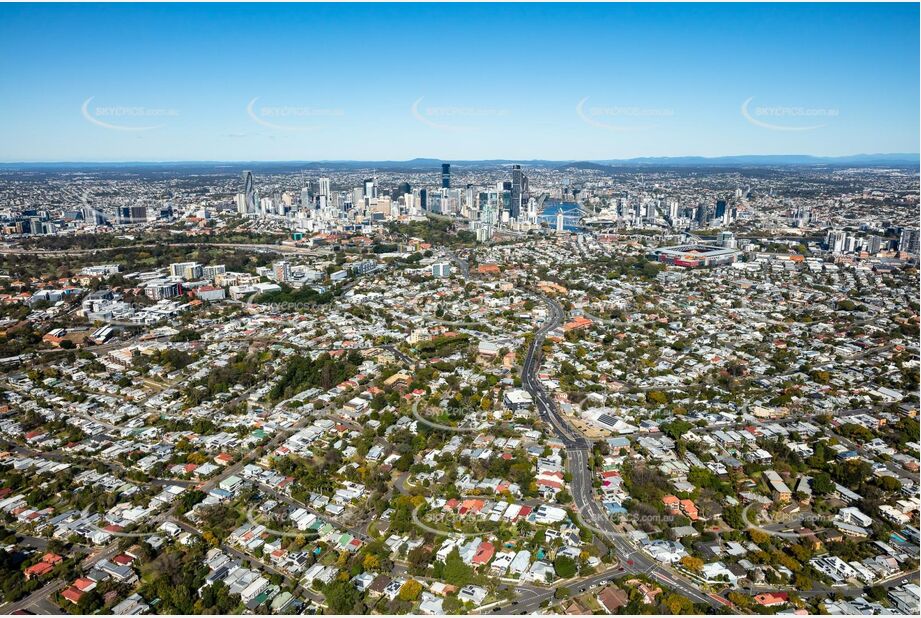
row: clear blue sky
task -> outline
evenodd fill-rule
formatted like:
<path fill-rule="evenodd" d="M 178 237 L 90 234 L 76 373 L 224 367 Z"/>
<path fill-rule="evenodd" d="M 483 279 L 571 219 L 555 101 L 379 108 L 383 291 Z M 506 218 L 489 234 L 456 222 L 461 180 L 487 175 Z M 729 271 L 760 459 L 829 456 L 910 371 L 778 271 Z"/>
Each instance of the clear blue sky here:
<path fill-rule="evenodd" d="M 917 4 L 621 5 L 490 4 L 300 5 L 18 5 L 2 4 L 0 10 L 0 161 L 292 160 L 445 158 L 598 159 L 649 156 L 760 154 L 836 155 L 919 151 L 919 9 Z"/>

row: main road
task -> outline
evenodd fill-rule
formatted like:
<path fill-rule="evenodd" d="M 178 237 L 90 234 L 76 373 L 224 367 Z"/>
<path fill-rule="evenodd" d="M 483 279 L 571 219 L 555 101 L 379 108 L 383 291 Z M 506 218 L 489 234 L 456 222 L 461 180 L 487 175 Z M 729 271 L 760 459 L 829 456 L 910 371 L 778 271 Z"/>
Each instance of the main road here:
<path fill-rule="evenodd" d="M 565 447 L 568 468 L 571 475 L 570 490 L 579 518 L 583 524 L 608 542 L 625 572 L 645 575 L 697 603 L 708 605 L 716 610 L 729 606 L 729 602 L 719 596 L 702 591 L 690 579 L 658 563 L 635 546 L 625 533 L 616 528 L 603 507 L 596 498 L 593 491 L 593 472 L 590 467 L 591 442 L 570 425 L 537 377 L 542 346 L 547 334 L 561 325 L 565 315 L 564 310 L 556 300 L 543 295 L 538 295 L 548 308 L 548 317 L 535 334 L 526 352 L 521 374 L 522 384 L 532 397 L 542 421 L 552 428 Z"/>

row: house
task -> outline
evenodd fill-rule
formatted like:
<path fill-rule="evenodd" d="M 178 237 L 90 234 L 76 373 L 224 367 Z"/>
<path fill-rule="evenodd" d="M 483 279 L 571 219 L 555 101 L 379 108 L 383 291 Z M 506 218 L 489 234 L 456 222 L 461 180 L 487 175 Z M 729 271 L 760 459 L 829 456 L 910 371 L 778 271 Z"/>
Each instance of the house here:
<path fill-rule="evenodd" d="M 67 600 L 74 604 L 78 603 L 85 593 L 81 592 L 81 591 L 74 587 L 69 587 L 62 591 L 61 594 L 62 597 Z"/>
<path fill-rule="evenodd" d="M 618 614 L 620 609 L 624 607 L 628 604 L 629 600 L 627 593 L 623 590 L 615 586 L 607 586 L 597 596 L 597 600 L 605 609 L 610 614 Z"/>
<path fill-rule="evenodd" d="M 26 580 L 30 580 L 34 578 L 46 575 L 52 571 L 54 566 L 46 562 L 41 561 L 25 569 L 24 574 Z"/>
<path fill-rule="evenodd" d="M 792 497 L 792 492 L 777 472 L 770 470 L 766 470 L 763 474 L 769 485 L 773 493 L 774 500 L 778 502 L 789 502 Z"/>
<path fill-rule="evenodd" d="M 477 549 L 472 559 L 472 564 L 476 566 L 487 564 L 492 558 L 495 552 L 495 548 L 491 542 L 483 541 Z"/>
<path fill-rule="evenodd" d="M 684 500 L 680 500 L 679 504 L 681 512 L 692 521 L 697 521 L 699 518 L 699 513 L 697 507 L 693 501 L 694 500 L 686 499 Z"/>
<path fill-rule="evenodd" d="M 680 508 L 680 499 L 673 495 L 667 495 L 662 497 L 662 501 L 665 507 L 667 513 L 671 515 L 675 515 L 679 512 Z"/>
<path fill-rule="evenodd" d="M 765 593 L 758 594 L 753 597 L 755 602 L 763 607 L 775 607 L 783 605 L 787 603 L 789 599 L 788 593 L 784 592 L 767 592 Z"/>
<path fill-rule="evenodd" d="M 482 605 L 487 595 L 487 589 L 471 584 L 462 587 L 458 594 L 458 599 L 465 602 L 471 602 L 477 606 Z"/>
<path fill-rule="evenodd" d="M 444 615 L 443 603 L 444 599 L 436 596 L 428 592 L 423 592 L 418 610 L 420 614 L 427 615 Z"/>

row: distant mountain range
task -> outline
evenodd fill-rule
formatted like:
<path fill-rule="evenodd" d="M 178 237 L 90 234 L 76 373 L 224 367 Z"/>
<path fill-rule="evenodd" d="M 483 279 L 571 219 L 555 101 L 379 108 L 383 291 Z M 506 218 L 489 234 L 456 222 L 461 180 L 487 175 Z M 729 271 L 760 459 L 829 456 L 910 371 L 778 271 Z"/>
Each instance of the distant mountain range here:
<path fill-rule="evenodd" d="M 921 161 L 919 153 L 881 153 L 830 157 L 803 155 L 740 155 L 711 157 L 691 156 L 669 157 L 642 157 L 623 159 L 585 160 L 515 160 L 509 159 L 457 160 L 419 158 L 403 161 L 364 161 L 342 160 L 306 161 L 175 161 L 149 162 L 44 162 L 0 163 L 0 169 L 15 170 L 86 170 L 115 169 L 122 170 L 137 169 L 165 171 L 165 168 L 202 171 L 216 173 L 245 169 L 264 171 L 327 170 L 348 170 L 369 169 L 395 171 L 439 170 L 442 163 L 447 162 L 460 168 L 498 167 L 517 163 L 529 167 L 566 169 L 603 170 L 615 168 L 669 168 L 831 166 L 884 166 L 917 167 Z"/>

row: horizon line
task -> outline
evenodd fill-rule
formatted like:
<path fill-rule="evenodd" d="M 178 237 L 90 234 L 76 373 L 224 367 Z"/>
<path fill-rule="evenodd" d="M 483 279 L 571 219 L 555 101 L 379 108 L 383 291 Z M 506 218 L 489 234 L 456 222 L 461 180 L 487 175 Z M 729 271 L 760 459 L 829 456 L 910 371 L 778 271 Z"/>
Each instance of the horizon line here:
<path fill-rule="evenodd" d="M 114 165 L 137 164 L 147 165 L 158 164 L 232 164 L 255 163 L 265 164 L 328 163 L 332 164 L 351 163 L 410 163 L 420 161 L 460 162 L 466 163 L 511 162 L 580 163 L 602 163 L 659 160 L 663 161 L 687 159 L 698 159 L 704 161 L 717 161 L 723 159 L 768 158 L 803 158 L 823 160 L 833 160 L 863 158 L 888 158 L 921 159 L 921 152 L 881 152 L 877 153 L 859 153 L 840 155 L 819 155 L 800 153 L 766 154 L 690 155 L 646 155 L 618 158 L 570 158 L 558 159 L 534 157 L 530 158 L 489 157 L 480 159 L 427 157 L 421 156 L 404 159 L 201 159 L 168 159 L 82 160 L 12 160 L 0 161 L 0 165 Z"/>

